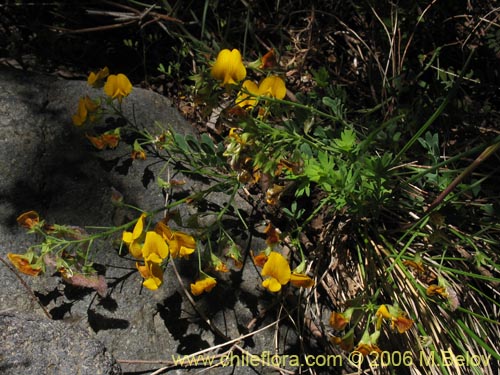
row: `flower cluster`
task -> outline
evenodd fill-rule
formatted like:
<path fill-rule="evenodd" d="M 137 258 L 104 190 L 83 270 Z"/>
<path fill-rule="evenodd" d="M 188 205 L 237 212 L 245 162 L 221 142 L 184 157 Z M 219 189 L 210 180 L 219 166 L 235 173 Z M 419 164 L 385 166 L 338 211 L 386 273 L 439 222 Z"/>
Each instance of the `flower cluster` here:
<path fill-rule="evenodd" d="M 36 276 L 44 271 L 44 264 L 42 259 L 34 254 L 34 252 L 29 251 L 25 254 L 8 253 L 7 256 L 10 261 L 19 272 L 32 276 Z M 43 231 L 44 223 L 40 221 L 39 214 L 35 211 L 29 211 L 20 215 L 17 219 L 18 224 L 23 227 L 34 233 L 42 229 Z"/>
<path fill-rule="evenodd" d="M 210 292 L 217 284 L 217 279 L 200 270 L 199 269 L 200 275 L 196 281 L 190 285 L 191 292 L 193 295 L 198 296 L 205 292 Z M 231 259 L 236 269 L 241 269 L 243 265 L 240 250 L 234 242 L 229 245 L 224 254 L 226 258 Z M 208 262 L 208 267 L 211 271 L 225 273 L 229 272 L 228 264 L 210 251 Z"/>
<path fill-rule="evenodd" d="M 460 305 L 460 301 L 455 291 L 444 278 L 442 275 L 438 275 L 429 268 L 424 265 L 420 255 L 418 255 L 412 260 L 404 260 L 403 264 L 413 270 L 421 281 L 428 285 L 426 289 L 426 295 L 430 297 L 438 296 L 446 300 L 448 307 L 451 311 L 455 311 Z M 437 284 L 435 283 L 437 278 Z"/>
<path fill-rule="evenodd" d="M 66 283 L 82 287 L 93 288 L 102 296 L 106 296 L 107 285 L 103 276 L 98 274 L 92 267 L 92 263 L 87 261 L 83 249 L 88 248 L 89 242 L 89 236 L 84 229 L 76 226 L 49 224 L 42 220 L 36 211 L 29 211 L 20 215 L 17 219 L 18 224 L 27 229 L 31 233 L 44 237 L 44 241 L 39 245 L 30 247 L 24 254 L 8 253 L 7 256 L 12 265 L 21 273 L 32 276 L 36 276 L 51 271 L 56 271 Z"/>
<path fill-rule="evenodd" d="M 142 263 L 136 262 L 136 266 L 139 272 L 144 279 L 143 285 L 150 290 L 155 290 L 159 288 L 163 282 L 163 273 L 164 263 L 170 258 L 178 258 L 187 257 L 195 251 L 196 245 L 196 241 L 192 236 L 180 231 L 174 231 L 163 221 L 158 222 L 152 231 L 145 231 L 146 218 L 146 214 L 142 214 L 138 219 L 134 227 L 132 232 L 125 231 L 122 235 L 122 240 L 128 248 L 130 254 L 135 258 L 142 259 Z"/>
<path fill-rule="evenodd" d="M 278 120 L 272 116 L 274 108 L 278 109 L 276 101 L 283 100 L 287 94 L 286 84 L 282 77 L 271 72 L 276 63 L 274 50 L 273 49 L 256 61 L 245 65 L 240 52 L 235 49 L 231 50 L 225 49 L 220 51 L 215 62 L 211 68 L 211 76 L 220 82 L 220 85 L 226 88 L 226 96 L 235 89 L 239 90 L 234 98 L 234 105 L 227 110 L 228 115 L 233 116 L 240 125 L 231 127 L 225 141 L 226 147 L 223 155 L 228 157 L 229 165 L 237 174 L 238 182 L 254 185 L 265 175 L 271 180 L 280 175 L 287 163 L 285 160 L 289 155 L 278 153 L 278 157 L 271 155 L 274 149 L 267 146 L 268 141 L 255 136 L 260 133 L 255 124 L 269 123 Z M 266 191 L 266 202 L 270 205 L 277 205 L 284 187 L 278 183 L 273 183 Z M 247 68 L 254 71 L 259 80 L 247 79 Z M 251 118 L 254 108 L 258 109 L 256 113 L 256 122 Z M 296 155 L 290 159 L 298 159 Z"/>
<path fill-rule="evenodd" d="M 120 73 L 116 75 L 109 74 L 109 69 L 106 67 L 96 72 L 91 72 L 87 79 L 88 86 L 98 89 L 103 88 L 104 94 L 106 95 L 108 104 L 112 104 L 115 99 L 120 105 L 123 99 L 131 93 L 132 89 L 132 85 L 127 76 Z M 77 111 L 72 117 L 73 124 L 80 127 L 89 123 L 93 123 L 102 115 L 104 108 L 102 99 L 92 99 L 88 94 L 79 99 Z M 117 147 L 120 137 L 120 129 L 117 128 L 100 134 L 86 135 L 93 146 L 100 150 L 107 148 L 113 148 Z"/>
<path fill-rule="evenodd" d="M 253 150 L 255 147 L 255 143 L 251 138 L 249 133 L 243 133 L 237 128 L 231 128 L 229 134 L 226 139 L 226 148 L 222 156 L 228 157 L 228 161 L 231 168 L 238 173 L 238 180 L 243 183 L 249 183 L 254 184 L 258 182 L 261 176 L 259 168 L 253 166 Z"/>
<path fill-rule="evenodd" d="M 211 69 L 211 74 L 216 80 L 220 81 L 222 86 L 227 87 L 236 85 L 242 81 L 241 88 L 234 103 L 241 108 L 252 109 L 257 105 L 260 97 L 266 97 L 278 99 L 283 99 L 286 95 L 286 88 L 284 80 L 280 77 L 275 75 L 271 75 L 264 78 L 258 85 L 253 80 L 247 80 L 243 81 L 246 77 L 247 71 L 243 63 L 241 53 L 236 49 L 231 50 L 225 49 L 220 51 Z M 262 58 L 260 66 L 267 68 L 273 65 L 269 63 L 271 58 L 269 53 Z"/>
<path fill-rule="evenodd" d="M 97 136 L 86 135 L 87 139 L 91 142 L 93 146 L 99 150 L 102 150 L 106 148 L 116 148 L 120 140 L 120 136 L 119 129 L 114 129 L 114 130 L 107 132 Z"/>
<path fill-rule="evenodd" d="M 118 75 L 109 74 L 109 69 L 105 67 L 96 73 L 95 72 L 91 72 L 88 77 L 87 80 L 88 85 L 94 88 L 100 88 L 104 87 L 104 93 L 112 100 L 117 99 L 120 103 L 122 99 L 130 94 L 132 90 L 132 85 L 130 81 L 127 76 L 121 73 L 117 74 Z M 104 82 L 105 78 L 107 80 Z"/>
<path fill-rule="evenodd" d="M 331 336 L 331 340 L 334 344 L 338 345 L 344 350 L 349 351 L 353 350 L 360 353 L 364 356 L 370 355 L 372 353 L 380 353 L 381 349 L 378 346 L 377 342 L 380 335 L 383 321 L 387 320 L 391 322 L 391 329 L 396 330 L 401 334 L 409 330 L 413 325 L 413 320 L 408 318 L 405 313 L 396 305 L 381 304 L 378 308 L 375 313 L 374 323 L 375 327 L 372 333 L 366 328 L 362 337 L 356 346 L 354 346 L 354 327 L 352 327 L 342 336 Z M 350 307 L 341 313 L 334 311 L 330 314 L 329 322 L 330 326 L 336 331 L 342 332 L 346 330 L 350 324 L 356 308 Z"/>

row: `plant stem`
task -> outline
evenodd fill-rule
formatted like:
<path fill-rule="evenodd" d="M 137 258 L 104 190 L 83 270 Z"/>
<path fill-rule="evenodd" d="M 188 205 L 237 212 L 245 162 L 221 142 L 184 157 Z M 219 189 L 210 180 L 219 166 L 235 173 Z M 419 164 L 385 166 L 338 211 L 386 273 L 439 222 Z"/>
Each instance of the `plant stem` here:
<path fill-rule="evenodd" d="M 442 203 L 445 198 L 454 190 L 454 188 L 476 169 L 479 165 L 487 159 L 493 154 L 500 148 L 500 141 L 488 147 L 467 167 L 461 174 L 457 176 L 447 188 L 431 203 L 427 210 L 430 211 Z"/>
<path fill-rule="evenodd" d="M 32 300 L 36 302 L 40 306 L 44 313 L 48 318 L 52 320 L 52 317 L 50 313 L 40 301 L 33 292 L 32 290 L 24 280 L 14 268 L 2 257 L 0 257 L 0 261 L 5 264 L 5 265 L 18 279 L 25 289 L 26 289 L 30 296 Z"/>

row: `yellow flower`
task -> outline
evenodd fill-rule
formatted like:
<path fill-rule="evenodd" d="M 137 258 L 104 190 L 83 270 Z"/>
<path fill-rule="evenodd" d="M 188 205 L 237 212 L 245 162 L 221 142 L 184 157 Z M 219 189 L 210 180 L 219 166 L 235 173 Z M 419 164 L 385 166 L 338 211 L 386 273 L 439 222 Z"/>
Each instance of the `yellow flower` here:
<path fill-rule="evenodd" d="M 346 351 L 350 351 L 353 349 L 354 345 L 354 332 L 352 329 L 342 337 L 332 336 L 331 335 L 330 340 L 334 345 L 339 345 L 341 349 Z"/>
<path fill-rule="evenodd" d="M 77 112 L 72 117 L 72 121 L 75 126 L 80 126 L 84 124 L 88 118 L 92 123 L 95 119 L 94 113 L 99 109 L 99 105 L 94 102 L 88 95 L 80 98 L 79 100 Z"/>
<path fill-rule="evenodd" d="M 87 79 L 87 83 L 91 86 L 95 88 L 99 88 L 102 87 L 104 78 L 108 77 L 109 73 L 109 69 L 106 67 L 104 67 L 96 73 L 92 72 L 89 75 Z"/>
<path fill-rule="evenodd" d="M 241 269 L 243 265 L 242 260 L 243 260 L 240 251 L 238 247 L 235 243 L 232 243 L 227 252 L 225 256 L 232 259 L 235 267 L 239 269 Z"/>
<path fill-rule="evenodd" d="M 92 136 L 86 135 L 87 139 L 91 142 L 93 146 L 99 150 L 102 150 L 106 148 L 110 148 L 112 149 L 117 147 L 120 139 L 120 134 L 114 131 L 111 133 L 106 133 L 99 136 Z"/>
<path fill-rule="evenodd" d="M 79 100 L 77 112 L 72 117 L 72 121 L 75 126 L 81 126 L 86 121 L 88 112 L 85 103 L 84 98 L 80 98 Z"/>
<path fill-rule="evenodd" d="M 249 80 L 245 80 L 242 85 L 242 89 L 238 94 L 236 100 L 236 105 L 241 106 L 239 107 L 250 109 L 256 106 L 258 101 L 255 97 L 259 95 L 259 89 L 257 85 L 253 81 Z"/>
<path fill-rule="evenodd" d="M 25 274 L 32 276 L 37 276 L 42 270 L 41 266 L 33 264 L 31 264 L 30 260 L 26 256 L 18 254 L 8 253 L 7 256 L 10 261 L 15 267 L 19 271 Z"/>
<path fill-rule="evenodd" d="M 243 82 L 241 91 L 239 93 L 236 99 L 236 103 L 239 107 L 250 109 L 256 106 L 258 102 L 257 96 L 265 96 L 282 100 L 286 95 L 286 88 L 284 80 L 277 76 L 270 76 L 266 78 L 257 86 L 253 81 L 247 80 Z"/>
<path fill-rule="evenodd" d="M 358 352 L 365 356 L 369 355 L 374 352 L 381 353 L 381 349 L 377 346 L 377 342 L 380 335 L 380 331 L 376 330 L 371 336 L 366 330 L 360 341 L 354 350 L 356 352 Z"/>
<path fill-rule="evenodd" d="M 163 270 L 160 265 L 154 262 L 150 262 L 146 261 L 144 265 L 140 265 L 139 263 L 136 263 L 136 267 L 141 275 L 145 280 L 143 283 L 144 287 L 145 287 L 151 290 L 157 290 L 161 285 L 163 281 Z"/>
<path fill-rule="evenodd" d="M 403 315 L 401 315 L 392 319 L 391 328 L 396 328 L 399 333 L 403 333 L 410 329 L 414 323 L 413 320 L 408 318 Z"/>
<path fill-rule="evenodd" d="M 276 64 L 276 58 L 274 49 L 270 49 L 261 59 L 261 65 L 258 67 L 261 69 L 268 69 L 274 67 Z"/>
<path fill-rule="evenodd" d="M 120 103 L 122 99 L 130 94 L 132 90 L 132 85 L 126 75 L 119 73 L 121 74 L 115 75 L 109 75 L 106 82 L 104 86 L 104 90 L 105 94 L 113 99 L 119 98 L 118 99 Z"/>
<path fill-rule="evenodd" d="M 271 247 L 280 242 L 280 235 L 281 231 L 274 226 L 270 221 L 263 231 L 266 236 L 266 241 L 267 245 Z"/>
<path fill-rule="evenodd" d="M 18 224 L 27 229 L 31 229 L 37 225 L 38 225 L 39 221 L 40 221 L 39 214 L 35 211 L 29 211 L 20 215 L 16 220 Z"/>
<path fill-rule="evenodd" d="M 259 86 L 259 94 L 262 96 L 266 96 L 282 100 L 286 95 L 286 89 L 285 82 L 280 77 L 276 76 L 269 76 L 262 81 Z"/>
<path fill-rule="evenodd" d="M 241 53 L 236 49 L 231 50 L 225 49 L 220 51 L 214 64 L 211 70 L 211 74 L 216 80 L 222 81 L 221 85 L 225 86 L 229 84 L 235 84 L 242 80 L 246 77 L 246 69 L 242 61 Z"/>
<path fill-rule="evenodd" d="M 426 293 L 428 296 L 432 296 L 439 295 L 445 298 L 449 297 L 445 286 L 441 286 L 434 284 L 432 284 L 427 288 Z"/>
<path fill-rule="evenodd" d="M 367 356 L 375 352 L 380 354 L 382 352 L 380 348 L 375 344 L 367 343 L 359 343 L 355 349 L 353 350 L 360 353 L 364 356 Z"/>
<path fill-rule="evenodd" d="M 218 272 L 229 272 L 229 270 L 226 265 L 220 258 L 213 254 L 211 254 L 211 264 L 214 270 Z"/>
<path fill-rule="evenodd" d="M 329 319 L 329 323 L 331 327 L 335 330 L 340 331 L 344 330 L 350 320 L 350 317 L 349 319 L 342 313 L 340 313 L 333 311 L 332 312 Z"/>
<path fill-rule="evenodd" d="M 403 260 L 403 264 L 413 269 L 419 274 L 423 274 L 425 271 L 425 269 L 421 260 L 420 261 L 408 260 Z"/>
<path fill-rule="evenodd" d="M 448 300 L 449 306 L 452 311 L 456 310 L 460 305 L 460 301 L 455 290 L 441 277 L 439 277 L 438 280 L 439 285 L 432 284 L 427 288 L 426 293 L 428 296 L 432 296 L 439 295 L 444 298 Z"/>
<path fill-rule="evenodd" d="M 282 285 L 286 285 L 289 281 L 291 276 L 291 271 L 288 263 L 284 257 L 278 252 L 271 251 L 265 264 L 261 272 L 261 276 L 269 276 L 263 281 L 262 285 L 267 289 L 272 292 L 276 292 L 281 291 Z"/>
<path fill-rule="evenodd" d="M 192 294 L 196 296 L 200 295 L 204 292 L 209 292 L 215 287 L 217 283 L 215 278 L 208 276 L 198 279 L 195 283 L 190 285 L 191 291 Z"/>
<path fill-rule="evenodd" d="M 145 151 L 142 147 L 138 140 L 135 140 L 133 146 L 133 150 L 131 156 L 131 157 L 133 160 L 138 159 L 146 160 L 146 155 Z"/>
<path fill-rule="evenodd" d="M 232 139 L 237 143 L 241 145 L 246 145 L 247 143 L 248 134 L 247 132 L 246 136 L 240 137 L 241 136 L 237 133 L 241 130 L 238 128 L 232 127 L 229 132 L 228 138 Z"/>
<path fill-rule="evenodd" d="M 146 154 L 144 150 L 138 150 L 140 151 L 133 150 L 131 154 L 131 158 L 134 160 L 138 159 L 145 160 L 146 160 Z"/>
<path fill-rule="evenodd" d="M 132 232 L 126 232 L 128 231 L 123 232 L 122 239 L 123 241 L 128 247 L 130 254 L 136 258 L 140 258 L 142 255 L 142 245 L 141 241 L 143 236 L 144 225 L 146 214 L 141 214 L 141 215 L 136 223 Z"/>
<path fill-rule="evenodd" d="M 381 304 L 383 305 L 380 305 L 375 315 L 377 317 L 376 328 L 378 330 L 380 329 L 382 322 L 383 318 L 391 320 L 392 319 L 392 315 L 390 314 L 388 309 L 386 305 L 385 304 Z"/>
<path fill-rule="evenodd" d="M 169 253 L 169 248 L 164 240 L 161 235 L 153 231 L 148 231 L 145 237 L 145 241 L 141 251 L 143 257 L 146 262 L 150 262 L 160 264 L 164 259 L 168 257 Z"/>
<path fill-rule="evenodd" d="M 172 258 L 178 258 L 187 257 L 195 251 L 196 245 L 196 240 L 192 236 L 180 231 L 173 231 L 163 222 L 158 222 L 155 227 L 155 231 L 165 240 L 169 247 Z"/>
<path fill-rule="evenodd" d="M 268 260 L 268 256 L 264 253 L 266 252 L 262 252 L 254 256 L 252 251 L 252 257 L 254 264 L 258 267 L 263 267 L 267 261 Z"/>
<path fill-rule="evenodd" d="M 293 286 L 298 287 L 309 288 L 313 286 L 314 286 L 314 280 L 312 279 L 308 276 L 304 274 L 300 273 L 292 272 L 290 278 L 290 282 Z"/>
<path fill-rule="evenodd" d="M 273 206 L 277 204 L 280 198 L 282 192 L 284 191 L 285 187 L 274 183 L 272 187 L 267 189 L 266 194 L 266 203 L 269 205 Z"/>
<path fill-rule="evenodd" d="M 406 314 L 402 311 L 396 306 L 381 304 L 376 313 L 377 320 L 376 325 L 376 329 L 379 330 L 381 326 L 383 318 L 391 321 L 391 327 L 392 329 L 396 328 L 399 333 L 403 333 L 411 328 L 413 324 L 413 320 L 406 317 Z"/>

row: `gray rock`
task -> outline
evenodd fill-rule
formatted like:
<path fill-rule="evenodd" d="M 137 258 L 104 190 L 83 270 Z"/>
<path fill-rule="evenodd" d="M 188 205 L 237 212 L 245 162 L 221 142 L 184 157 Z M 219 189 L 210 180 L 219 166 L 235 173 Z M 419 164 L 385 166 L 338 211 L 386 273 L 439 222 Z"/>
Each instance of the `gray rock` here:
<path fill-rule="evenodd" d="M 190 354 L 244 334 L 248 323 L 258 318 L 258 328 L 272 322 L 275 316 L 271 314 L 259 317 L 262 310 L 273 304 L 273 299 L 259 288 L 259 276 L 248 256 L 243 273 L 222 276 L 213 292 L 194 298 L 194 307 L 185 296 L 197 273 L 197 260 L 175 262 L 181 278 L 180 282 L 169 264 L 164 276 L 164 284 L 158 291 L 152 292 L 142 287 L 142 280 L 135 268 L 135 261 L 126 256 L 120 256 L 112 241 L 121 238 L 119 233 L 108 240 L 96 241 L 94 260 L 104 268 L 109 291 L 105 298 L 100 297 L 91 289 L 78 288 L 65 284 L 55 274 L 36 277 L 21 276 L 37 297 L 33 299 L 14 274 L 0 263 L 0 311 L 10 307 L 20 312 L 41 311 L 38 301 L 57 319 L 92 334 L 94 338 L 100 340 L 121 365 L 124 372 L 153 370 L 163 365 L 156 363 L 139 363 L 146 360 L 172 362 L 172 356 Z M 126 176 L 101 169 L 102 160 L 110 160 L 129 151 L 123 148 L 99 153 L 90 146 L 81 131 L 71 124 L 71 116 L 76 110 L 78 98 L 90 91 L 85 82 L 60 80 L 56 78 L 0 69 L 0 177 L 0 244 L 0 254 L 4 259 L 8 252 L 21 253 L 38 241 L 15 223 L 16 216 L 27 210 L 37 210 L 48 222 L 81 226 L 112 226 L 136 215 L 118 210 L 110 203 L 112 188 L 118 189 L 124 196 L 126 202 L 146 210 L 162 207 L 164 198 L 159 187 L 152 183 L 146 189 L 141 182 L 142 174 L 151 161 L 135 161 Z M 124 102 L 124 111 L 149 128 L 156 120 L 182 134 L 195 134 L 190 125 L 183 120 L 167 99 L 152 92 L 136 88 Z M 273 327 L 247 339 L 240 345 L 257 354 L 275 349 L 276 332 Z M 294 328 L 283 326 L 281 333 L 280 350 L 286 350 L 296 339 Z M 191 193 L 207 186 L 199 182 L 187 179 L 187 184 L 181 188 Z M 225 205 L 229 196 L 221 192 L 210 195 L 212 204 Z M 250 248 L 256 252 L 265 247 L 263 240 L 253 239 Z M 200 310 L 223 335 L 216 333 L 199 315 Z M 184 217 L 197 211 L 196 207 L 180 206 Z M 255 373 L 251 367 L 238 368 L 238 374 Z M 230 367 L 215 370 L 220 374 L 231 373 L 234 369 Z M 246 249 L 250 238 L 240 238 L 240 244 Z M 157 166 L 150 166 L 156 175 L 160 172 Z"/>
<path fill-rule="evenodd" d="M 65 374 L 96 375 L 117 375 L 122 373 L 119 366 L 101 342 L 91 337 L 87 332 L 60 321 L 54 321 L 31 314 L 11 313 L 0 313 L 0 345 L 2 352 L 0 356 L 0 373 L 5 375 L 32 374 L 56 375 Z"/>
<path fill-rule="evenodd" d="M 2 87 L 0 94 L 0 195 L 0 203 L 4 209 L 0 213 L 0 222 L 11 224 L 19 212 L 32 209 L 50 213 L 57 210 L 59 214 L 65 211 L 71 214 L 69 208 L 79 207 L 79 225 L 100 225 L 109 224 L 109 219 L 104 215 L 95 215 L 95 208 L 104 205 L 108 210 L 110 193 L 107 189 L 114 183 L 118 185 L 125 182 L 130 187 L 128 201 L 139 204 L 148 204 L 153 193 L 145 194 L 146 190 L 140 182 L 141 165 L 133 165 L 128 177 L 115 176 L 114 181 L 97 165 L 102 156 L 94 151 L 85 137 L 85 131 L 72 126 L 71 115 L 76 112 L 79 97 L 88 94 L 95 97 L 97 92 L 89 87 L 85 82 L 61 80 L 54 77 L 9 70 L 0 68 L 0 79 Z M 171 126 L 179 133 L 193 133 L 192 127 L 184 121 L 168 99 L 147 90 L 135 89 L 126 101 L 125 114 L 136 119 L 139 126 L 151 126 L 155 120 L 166 126 Z M 106 155 L 110 158 L 123 153 L 122 149 Z M 66 217 L 57 217 L 61 221 Z"/>

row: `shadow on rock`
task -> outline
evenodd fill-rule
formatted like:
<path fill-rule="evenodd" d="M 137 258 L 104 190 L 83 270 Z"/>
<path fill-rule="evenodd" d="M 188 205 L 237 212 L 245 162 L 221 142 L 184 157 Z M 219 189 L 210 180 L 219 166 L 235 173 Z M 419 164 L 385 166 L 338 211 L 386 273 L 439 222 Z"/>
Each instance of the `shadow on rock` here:
<path fill-rule="evenodd" d="M 108 317 L 102 314 L 98 313 L 91 309 L 88 309 L 88 321 L 90 326 L 96 333 L 102 330 L 117 329 L 125 329 L 129 327 L 129 323 L 126 319 L 121 319 Z"/>

